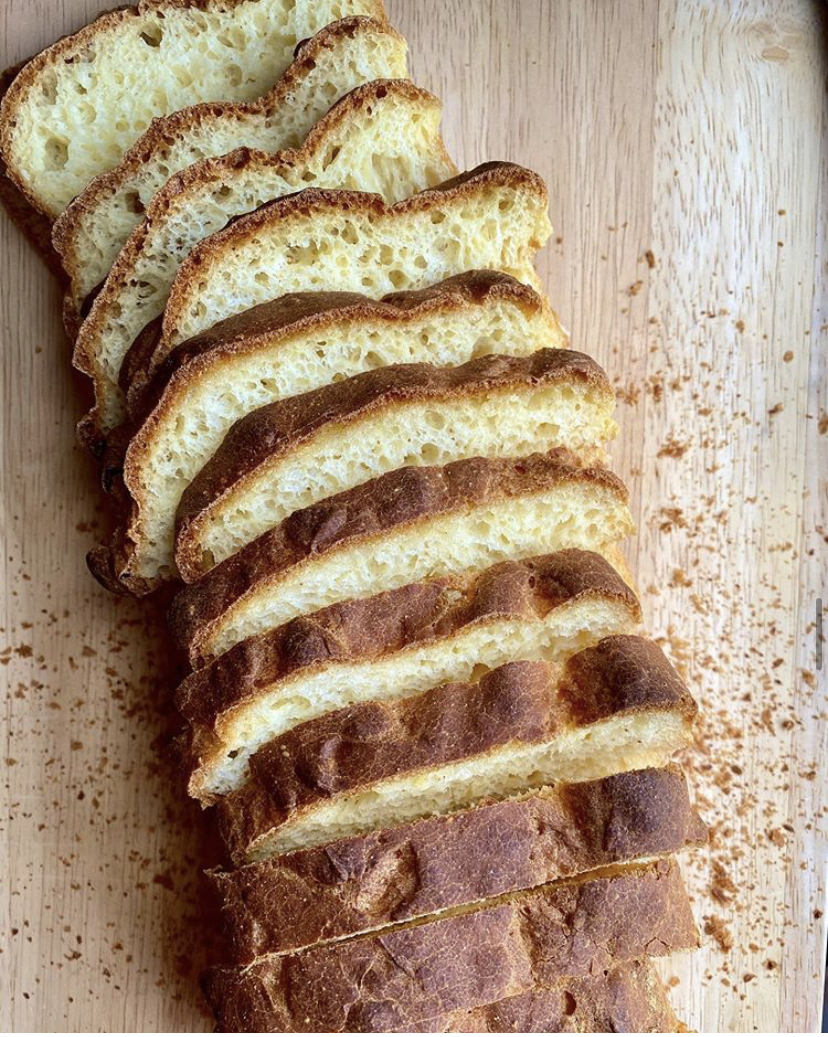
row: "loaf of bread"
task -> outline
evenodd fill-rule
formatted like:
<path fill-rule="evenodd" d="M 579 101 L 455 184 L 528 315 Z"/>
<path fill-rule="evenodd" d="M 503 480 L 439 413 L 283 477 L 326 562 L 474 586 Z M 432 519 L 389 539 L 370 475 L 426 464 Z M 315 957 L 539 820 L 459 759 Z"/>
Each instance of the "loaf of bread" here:
<path fill-rule="evenodd" d="M 97 174 L 113 168 L 154 118 L 196 103 L 215 100 L 247 101 L 263 95 L 290 65 L 296 45 L 333 21 L 349 15 L 367 15 L 384 21 L 383 0 L 139 0 L 138 6 L 123 6 L 104 14 L 82 30 L 55 43 L 29 62 L 17 76 L 0 107 L 0 153 L 10 176 L 36 208 L 54 219 Z"/>
<path fill-rule="evenodd" d="M 88 296 L 101 285 L 133 228 L 140 222 L 155 194 L 177 173 L 198 162 L 245 147 L 272 153 L 300 147 L 313 127 L 339 99 L 362 84 L 379 79 L 406 78 L 406 47 L 404 39 L 385 22 L 358 16 L 333 23 L 299 45 L 294 60 L 275 86 L 255 102 L 212 102 L 195 105 L 154 120 L 114 169 L 99 175 L 65 209 L 54 225 L 54 243 L 71 282 L 67 295 L 67 319 L 74 325 Z"/>
<path fill-rule="evenodd" d="M 434 96 L 404 80 L 384 80 L 364 85 L 343 97 L 316 126 L 297 150 L 271 154 L 243 147 L 221 157 L 206 159 L 175 175 L 152 199 L 140 224 L 135 227 L 120 252 L 75 338 L 74 364 L 94 380 L 96 407 L 83 426 L 106 434 L 125 417 L 120 385 L 121 365 L 143 328 L 163 312 L 172 284 L 183 261 L 199 242 L 225 227 L 234 218 L 307 187 L 348 188 L 375 193 L 389 205 L 438 183 L 455 171 L 440 137 L 441 104 Z"/>
<path fill-rule="evenodd" d="M 269 205 L 241 219 L 195 248 L 179 270 L 165 311 L 160 339 L 155 345 L 151 363 L 156 364 L 174 346 L 198 334 L 224 318 L 285 293 L 300 291 L 354 290 L 377 299 L 390 291 L 423 288 L 452 275 L 474 269 L 497 269 L 539 289 L 532 258 L 550 236 L 546 186 L 539 176 L 514 164 L 493 161 L 393 206 L 358 192 L 311 189 Z"/>
<path fill-rule="evenodd" d="M 655 643 L 633 636 L 613 636 L 572 656 L 562 668 L 545 662 L 510 662 L 485 674 L 478 682 L 454 682 L 399 701 L 369 701 L 308 721 L 266 744 L 250 758 L 251 780 L 217 805 L 221 832 L 235 861 L 253 860 L 440 813 L 466 808 L 490 796 L 504 799 L 547 784 L 595 779 L 625 770 L 662 765 L 690 740 L 697 707 L 683 684 Z"/>
<path fill-rule="evenodd" d="M 277 857 L 229 871 L 216 870 L 208 874 L 234 961 L 245 964 L 264 954 L 290 952 L 577 875 L 603 867 L 671 854 L 706 842 L 707 831 L 690 802 L 685 779 L 677 767 L 628 772 L 594 781 L 559 786 L 449 814 L 385 829 Z"/>
<path fill-rule="evenodd" d="M 469 680 L 475 672 L 496 667 L 514 659 L 543 659 L 555 664 L 610 635 L 635 632 L 640 621 L 640 607 L 634 594 L 602 556 L 573 549 L 522 561 L 502 563 L 473 576 L 437 578 L 365 598 L 334 605 L 237 644 L 206 667 L 192 672 L 177 689 L 176 705 L 191 727 L 182 741 L 191 794 L 206 804 L 242 785 L 247 778 L 249 757 L 262 745 L 298 724 L 329 711 L 376 698 L 391 700 L 424 691 L 445 682 Z"/>
<path fill-rule="evenodd" d="M 447 1013 L 467 1012 L 497 1001 L 555 987 L 562 978 L 593 978 L 645 955 L 659 955 L 698 947 L 698 936 L 676 862 L 664 862 L 614 869 L 602 876 L 540 887 L 430 920 L 290 954 L 263 958 L 250 966 L 212 969 L 205 977 L 205 990 L 223 1032 L 342 1032 L 427 1031 L 430 1020 L 443 1019 Z"/>
<path fill-rule="evenodd" d="M 523 357 L 539 349 L 566 345 L 566 337 L 556 317 L 537 292 L 504 274 L 475 270 L 416 292 L 393 293 L 380 301 L 345 293 L 314 293 L 286 296 L 239 315 L 175 349 L 159 369 L 147 392 L 130 400 L 133 433 L 124 454 L 116 453 L 114 436 L 107 442 L 107 482 L 120 479 L 126 502 L 126 522 L 115 534 L 112 568 L 131 593 L 145 593 L 175 575 L 173 552 L 174 516 L 184 490 L 216 450 L 232 424 L 258 408 L 390 364 L 410 363 L 416 359 L 441 366 L 458 365 L 494 353 Z"/>
<path fill-rule="evenodd" d="M 616 569 L 623 564 L 613 546 L 633 530 L 626 488 L 606 469 L 575 467 L 566 451 L 520 459 L 472 459 L 438 467 L 400 469 L 299 512 L 230 557 L 177 595 L 170 614 L 171 630 L 196 666 L 220 654 L 237 642 L 302 615 L 346 599 L 364 597 L 436 575 L 469 573 L 496 563 L 574 547 L 611 555 Z M 187 558 L 185 543 L 177 545 L 178 570 L 189 580 L 206 567 L 204 558 Z"/>

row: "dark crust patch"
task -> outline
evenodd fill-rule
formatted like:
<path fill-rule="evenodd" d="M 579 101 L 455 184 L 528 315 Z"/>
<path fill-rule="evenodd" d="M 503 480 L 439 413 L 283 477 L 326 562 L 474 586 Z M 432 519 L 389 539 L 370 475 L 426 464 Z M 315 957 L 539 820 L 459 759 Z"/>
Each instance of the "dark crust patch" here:
<path fill-rule="evenodd" d="M 244 597 L 273 582 L 290 569 L 348 542 L 368 542 L 401 527 L 423 526 L 429 521 L 450 511 L 542 493 L 566 482 L 589 485 L 626 505 L 629 496 L 621 480 L 605 469 L 576 467 L 568 451 L 555 451 L 519 459 L 468 459 L 443 466 L 400 469 L 297 512 L 224 561 L 176 596 L 170 615 L 170 628 L 178 643 L 189 652 L 196 665 L 203 657 L 203 647 L 223 615 Z M 188 558 L 184 544 L 177 546 L 176 562 L 184 579 L 198 578 L 201 559 Z"/>
<path fill-rule="evenodd" d="M 458 399 L 503 392 L 526 393 L 543 386 L 564 383 L 589 387 L 609 402 L 615 399 L 612 388 L 601 367 L 585 354 L 565 349 L 541 349 L 526 357 L 495 355 L 482 356 L 457 367 L 441 368 L 426 363 L 398 364 L 376 369 L 324 387 L 263 406 L 236 422 L 228 431 L 219 448 L 183 494 L 176 516 L 176 537 L 200 539 L 204 523 L 225 496 L 232 500 L 245 493 L 248 483 L 255 482 L 274 464 L 319 434 L 339 425 L 343 436 L 359 436 L 358 422 L 389 412 L 390 408 L 433 401 L 442 406 Z"/>
<path fill-rule="evenodd" d="M 621 962 L 698 947 L 698 935 L 676 862 L 662 861 L 583 881 L 540 888 L 464 914 L 277 957 L 263 959 L 248 968 L 217 968 L 206 973 L 203 986 L 223 1032 L 296 1031 L 309 1032 L 376 1032 L 420 1029 L 420 1022 L 554 986 L 563 977 L 583 979 L 617 967 Z"/>
<path fill-rule="evenodd" d="M 103 449 L 94 427 L 86 426 L 89 447 L 97 444 L 96 454 L 104 453 L 105 480 L 110 487 L 117 486 L 125 517 L 109 545 L 96 549 L 97 571 L 106 573 L 106 586 L 112 588 L 114 579 L 119 593 L 148 594 L 164 581 L 130 575 L 130 567 L 140 531 L 137 526 L 144 501 L 144 461 L 160 425 L 187 404 L 188 391 L 200 378 L 232 378 L 234 362 L 256 352 L 279 349 L 281 345 L 298 338 L 333 334 L 346 335 L 349 325 L 374 323 L 380 327 L 412 326 L 440 315 L 447 320 L 478 307 L 494 306 L 505 302 L 526 313 L 545 315 L 550 341 L 564 341 L 564 336 L 552 311 L 538 293 L 510 276 L 494 271 L 469 271 L 422 290 L 392 293 L 379 300 L 352 293 L 300 293 L 284 296 L 233 317 L 173 351 L 159 369 L 148 391 L 138 403 L 131 423 L 110 434 Z"/>
<path fill-rule="evenodd" d="M 628 772 L 596 781 L 561 786 L 522 799 L 487 804 L 459 813 L 427 819 L 285 855 L 235 870 L 207 873 L 217 899 L 234 961 L 245 964 L 264 954 L 293 952 L 313 945 L 543 884 L 634 859 L 667 855 L 706 841 L 707 831 L 689 800 L 686 782 L 678 767 Z"/>
<path fill-rule="evenodd" d="M 177 324 L 193 284 L 203 279 L 212 264 L 235 249 L 241 247 L 261 230 L 295 216 L 317 215 L 326 211 L 333 213 L 367 213 L 376 218 L 405 217 L 415 213 L 426 212 L 434 206 L 467 198 L 482 190 L 511 188 L 535 195 L 546 205 L 547 189 L 542 178 L 530 170 L 510 162 L 487 162 L 448 181 L 448 186 L 440 185 L 389 206 L 379 195 L 353 191 L 340 191 L 311 188 L 286 196 L 236 220 L 224 230 L 206 239 L 193 249 L 180 268 L 170 294 L 164 317 L 162 351 L 166 351 L 179 342 Z"/>
<path fill-rule="evenodd" d="M 344 39 L 350 39 L 359 34 L 384 35 L 402 41 L 402 37 L 386 23 L 376 18 L 364 16 L 352 16 L 327 25 L 315 35 L 297 45 L 294 61 L 269 91 L 252 102 L 202 102 L 153 120 L 147 130 L 125 153 L 118 166 L 94 178 L 86 188 L 55 221 L 54 245 L 64 262 L 71 279 L 82 264 L 76 250 L 78 228 L 88 212 L 96 208 L 102 199 L 115 193 L 144 165 L 154 160 L 167 139 L 216 118 L 229 115 L 241 119 L 248 115 L 265 114 L 283 104 L 322 52 L 335 47 Z M 68 308 L 77 311 L 80 300 L 74 297 L 67 300 Z"/>
<path fill-rule="evenodd" d="M 448 639 L 470 625 L 498 617 L 544 618 L 549 612 L 582 599 L 607 599 L 617 601 L 629 610 L 632 622 L 640 622 L 640 606 L 634 593 L 601 555 L 574 548 L 535 558 L 498 564 L 471 577 L 446 577 L 415 583 L 370 597 L 338 603 L 241 642 L 206 666 L 187 677 L 177 691 L 176 706 L 189 723 L 215 728 L 224 715 L 257 698 L 266 689 L 302 670 L 315 671 L 330 663 L 377 659 L 437 639 Z"/>

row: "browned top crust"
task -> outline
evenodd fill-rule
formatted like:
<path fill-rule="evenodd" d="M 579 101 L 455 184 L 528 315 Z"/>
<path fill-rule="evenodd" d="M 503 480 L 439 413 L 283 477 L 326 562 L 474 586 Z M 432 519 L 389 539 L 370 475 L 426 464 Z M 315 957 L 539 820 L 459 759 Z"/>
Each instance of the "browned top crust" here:
<path fill-rule="evenodd" d="M 258 585 L 265 584 L 299 563 L 345 543 L 382 535 L 392 529 L 421 522 L 454 509 L 544 492 L 555 486 L 571 481 L 595 483 L 625 503 L 629 498 L 623 483 L 606 469 L 575 467 L 567 450 L 519 459 L 468 459 L 441 466 L 399 469 L 301 510 L 229 558 L 177 595 L 170 613 L 170 627 L 179 644 L 190 650 L 194 659 L 200 658 L 200 645 L 224 611 Z M 190 559 L 180 550 L 175 558 L 184 579 L 197 578 L 200 559 Z"/>
<path fill-rule="evenodd" d="M 547 198 L 546 184 L 539 175 L 514 163 L 504 162 L 487 162 L 433 188 L 428 189 L 392 205 L 387 204 L 381 196 L 364 192 L 310 188 L 281 198 L 235 220 L 223 230 L 206 239 L 193 249 L 180 268 L 170 294 L 163 322 L 163 340 L 165 351 L 167 344 L 175 344 L 178 337 L 176 321 L 193 279 L 203 277 L 215 259 L 242 245 L 267 225 L 279 223 L 295 215 L 304 216 L 326 210 L 339 213 L 366 212 L 378 217 L 403 216 L 418 212 L 426 212 L 435 205 L 441 205 L 451 200 L 467 197 L 487 188 L 511 188 L 533 193 L 545 203 Z"/>
<path fill-rule="evenodd" d="M 205 990 L 223 1032 L 381 1032 L 419 1029 L 420 1022 L 555 985 L 563 977 L 585 978 L 613 968 L 621 962 L 698 946 L 698 936 L 676 862 L 662 861 L 583 881 L 543 887 L 465 913 L 282 956 L 265 958 L 246 969 L 213 969 L 205 976 Z"/>
<path fill-rule="evenodd" d="M 510 998 L 464 1013 L 456 1012 L 429 1022 L 428 1031 L 433 1032 L 504 1033 L 686 1033 L 686 1028 L 677 1020 L 662 983 L 651 961 L 624 963 L 594 977 L 558 981 L 551 987 Z"/>
<path fill-rule="evenodd" d="M 690 721 L 698 712 L 694 700 L 658 645 L 634 635 L 613 635 L 569 658 L 560 684 L 554 668 L 543 662 L 520 661 L 505 664 L 486 674 L 479 682 L 450 683 L 404 700 L 364 702 L 309 720 L 260 748 L 251 759 L 251 775 L 267 792 L 277 810 L 286 815 L 341 793 L 363 788 L 393 776 L 484 754 L 496 746 L 511 742 L 535 743 L 546 742 L 570 727 L 590 725 L 611 717 L 658 710 L 677 710 Z"/>
<path fill-rule="evenodd" d="M 175 347 L 160 364 L 147 387 L 141 390 L 130 387 L 128 398 L 131 419 L 137 424 L 145 419 L 162 398 L 179 387 L 182 377 L 194 377 L 209 364 L 238 355 L 246 355 L 290 337 L 316 333 L 334 324 L 364 321 L 381 321 L 391 325 L 506 299 L 524 311 L 538 312 L 548 307 L 544 299 L 531 287 L 506 274 L 495 271 L 467 271 L 424 289 L 391 293 L 378 300 L 360 294 L 347 292 L 310 292 L 289 294 L 251 308 L 221 321 L 203 333 Z"/>
<path fill-rule="evenodd" d="M 586 384 L 612 400 L 613 390 L 602 368 L 585 354 L 567 349 L 544 348 L 526 357 L 497 355 L 481 356 L 457 367 L 436 367 L 427 363 L 397 364 L 364 372 L 346 380 L 266 405 L 237 421 L 228 432 L 218 450 L 184 492 L 176 516 L 177 536 L 184 536 L 201 513 L 244 480 L 255 477 L 257 468 L 264 468 L 302 445 L 321 429 L 338 424 L 347 425 L 394 405 L 431 400 L 447 402 L 457 398 L 563 382 Z"/>
<path fill-rule="evenodd" d="M 294 60 L 272 88 L 260 97 L 250 102 L 202 102 L 153 120 L 147 130 L 124 154 L 118 166 L 95 177 L 84 191 L 71 202 L 54 223 L 54 244 L 70 271 L 80 263 L 75 249 L 77 224 L 87 212 L 95 208 L 101 198 L 109 194 L 150 160 L 166 138 L 175 137 L 195 125 L 220 116 L 231 114 L 239 119 L 258 113 L 265 113 L 283 104 L 324 50 L 334 47 L 341 38 L 351 38 L 360 32 L 369 30 L 402 39 L 399 33 L 385 22 L 375 18 L 360 15 L 347 17 L 324 27 L 313 36 L 297 44 Z M 70 298 L 68 304 L 81 302 Z"/>
<path fill-rule="evenodd" d="M 596 781 L 561 786 L 520 799 L 491 803 L 450 815 L 426 819 L 292 853 L 227 872 L 207 874 L 218 901 L 234 961 L 245 963 L 267 953 L 285 953 L 467 904 L 634 859 L 667 855 L 706 841 L 707 830 L 689 801 L 686 782 L 678 767 L 624 773 Z"/>
<path fill-rule="evenodd" d="M 640 621 L 640 606 L 635 595 L 603 556 L 575 548 L 535 558 L 501 563 L 471 577 L 444 577 L 412 584 L 367 598 L 341 602 L 239 643 L 207 666 L 190 674 L 177 690 L 176 707 L 191 724 L 215 726 L 225 713 L 255 698 L 260 690 L 302 669 L 320 669 L 325 663 L 377 658 L 438 638 L 449 637 L 468 625 L 503 616 L 544 617 L 549 611 L 582 598 L 611 598 L 624 603 L 635 621 Z"/>
<path fill-rule="evenodd" d="M 661 1033 L 686 1032 L 676 1018 L 659 977 L 649 959 L 621 964 L 590 977 L 557 980 L 547 988 L 535 990 L 474 1009 L 447 1013 L 424 1020 L 417 1020 L 417 1032 L 447 1033 L 456 1032 L 481 1033 Z M 233 1018 L 244 1020 L 239 1032 L 275 1032 L 279 1020 L 275 1018 L 256 974 L 248 978 L 238 978 L 232 1005 Z M 407 1030 L 407 1020 L 401 1018 L 396 1030 Z"/>

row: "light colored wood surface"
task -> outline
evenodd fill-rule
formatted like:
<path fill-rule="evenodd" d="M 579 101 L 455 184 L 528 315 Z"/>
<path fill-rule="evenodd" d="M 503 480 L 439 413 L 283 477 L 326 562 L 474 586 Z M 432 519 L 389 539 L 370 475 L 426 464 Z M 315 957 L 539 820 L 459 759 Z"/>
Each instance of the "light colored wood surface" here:
<path fill-rule="evenodd" d="M 622 389 L 617 468 L 630 481 L 640 531 L 631 548 L 651 627 L 686 674 L 706 713 L 691 778 L 715 835 L 712 847 L 685 865 L 699 919 L 709 932 L 702 953 L 669 963 L 674 1002 L 690 1026 L 706 1032 L 817 1030 L 825 943 L 826 797 L 826 684 L 815 668 L 815 599 L 826 591 L 828 404 L 826 397 L 828 213 L 825 30 L 818 5 L 801 0 L 388 0 L 389 12 L 409 39 L 414 78 L 445 98 L 447 142 L 461 167 L 491 158 L 510 158 L 537 169 L 548 181 L 556 236 L 541 261 L 549 292 L 579 347 L 599 358 Z M 209 941 L 197 894 L 199 867 L 211 855 L 193 809 L 176 793 L 164 741 L 175 726 L 167 705 L 169 672 L 158 626 L 143 607 L 113 600 L 89 578 L 82 560 L 102 520 L 91 464 L 72 443 L 72 428 L 83 407 L 59 330 L 58 292 L 15 229 L 2 217 L 0 303 L 3 378 L 2 461 L 4 601 L 0 660 L 7 687 L 0 738 L 5 780 L 0 793 L 0 1025 L 5 1031 L 207 1031 L 195 980 Z M 79 25 L 103 5 L 91 0 L 2 0 L 0 20 L 4 67 Z"/>

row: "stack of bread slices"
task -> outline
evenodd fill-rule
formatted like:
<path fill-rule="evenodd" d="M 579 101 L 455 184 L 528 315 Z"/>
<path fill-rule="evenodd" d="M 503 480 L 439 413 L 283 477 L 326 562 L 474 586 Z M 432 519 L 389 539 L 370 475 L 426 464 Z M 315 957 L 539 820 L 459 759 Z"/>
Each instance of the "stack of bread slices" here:
<path fill-rule="evenodd" d="M 178 583 L 169 626 L 191 669 L 176 694 L 187 727 L 179 742 L 190 794 L 211 810 L 228 848 L 227 866 L 211 872 L 231 959 L 205 976 L 206 993 L 225 1032 L 387 1032 L 682 1031 L 651 959 L 693 948 L 699 939 L 674 855 L 707 838 L 674 755 L 690 743 L 696 704 L 658 646 L 641 632 L 641 611 L 619 544 L 633 529 L 626 488 L 607 466 L 607 446 L 616 433 L 613 390 L 599 365 L 570 346 L 532 265 L 550 233 L 545 183 L 527 168 L 496 161 L 459 174 L 441 141 L 439 100 L 406 79 L 406 43 L 386 21 L 381 0 L 146 0 L 109 13 L 48 49 L 7 80 L 0 136 L 8 205 L 43 246 L 46 226 L 66 284 L 65 320 L 77 367 L 91 378 L 95 401 L 78 429 L 97 460 L 118 524 L 112 540 L 90 553 L 91 571 L 113 590 L 143 595 Z"/>

